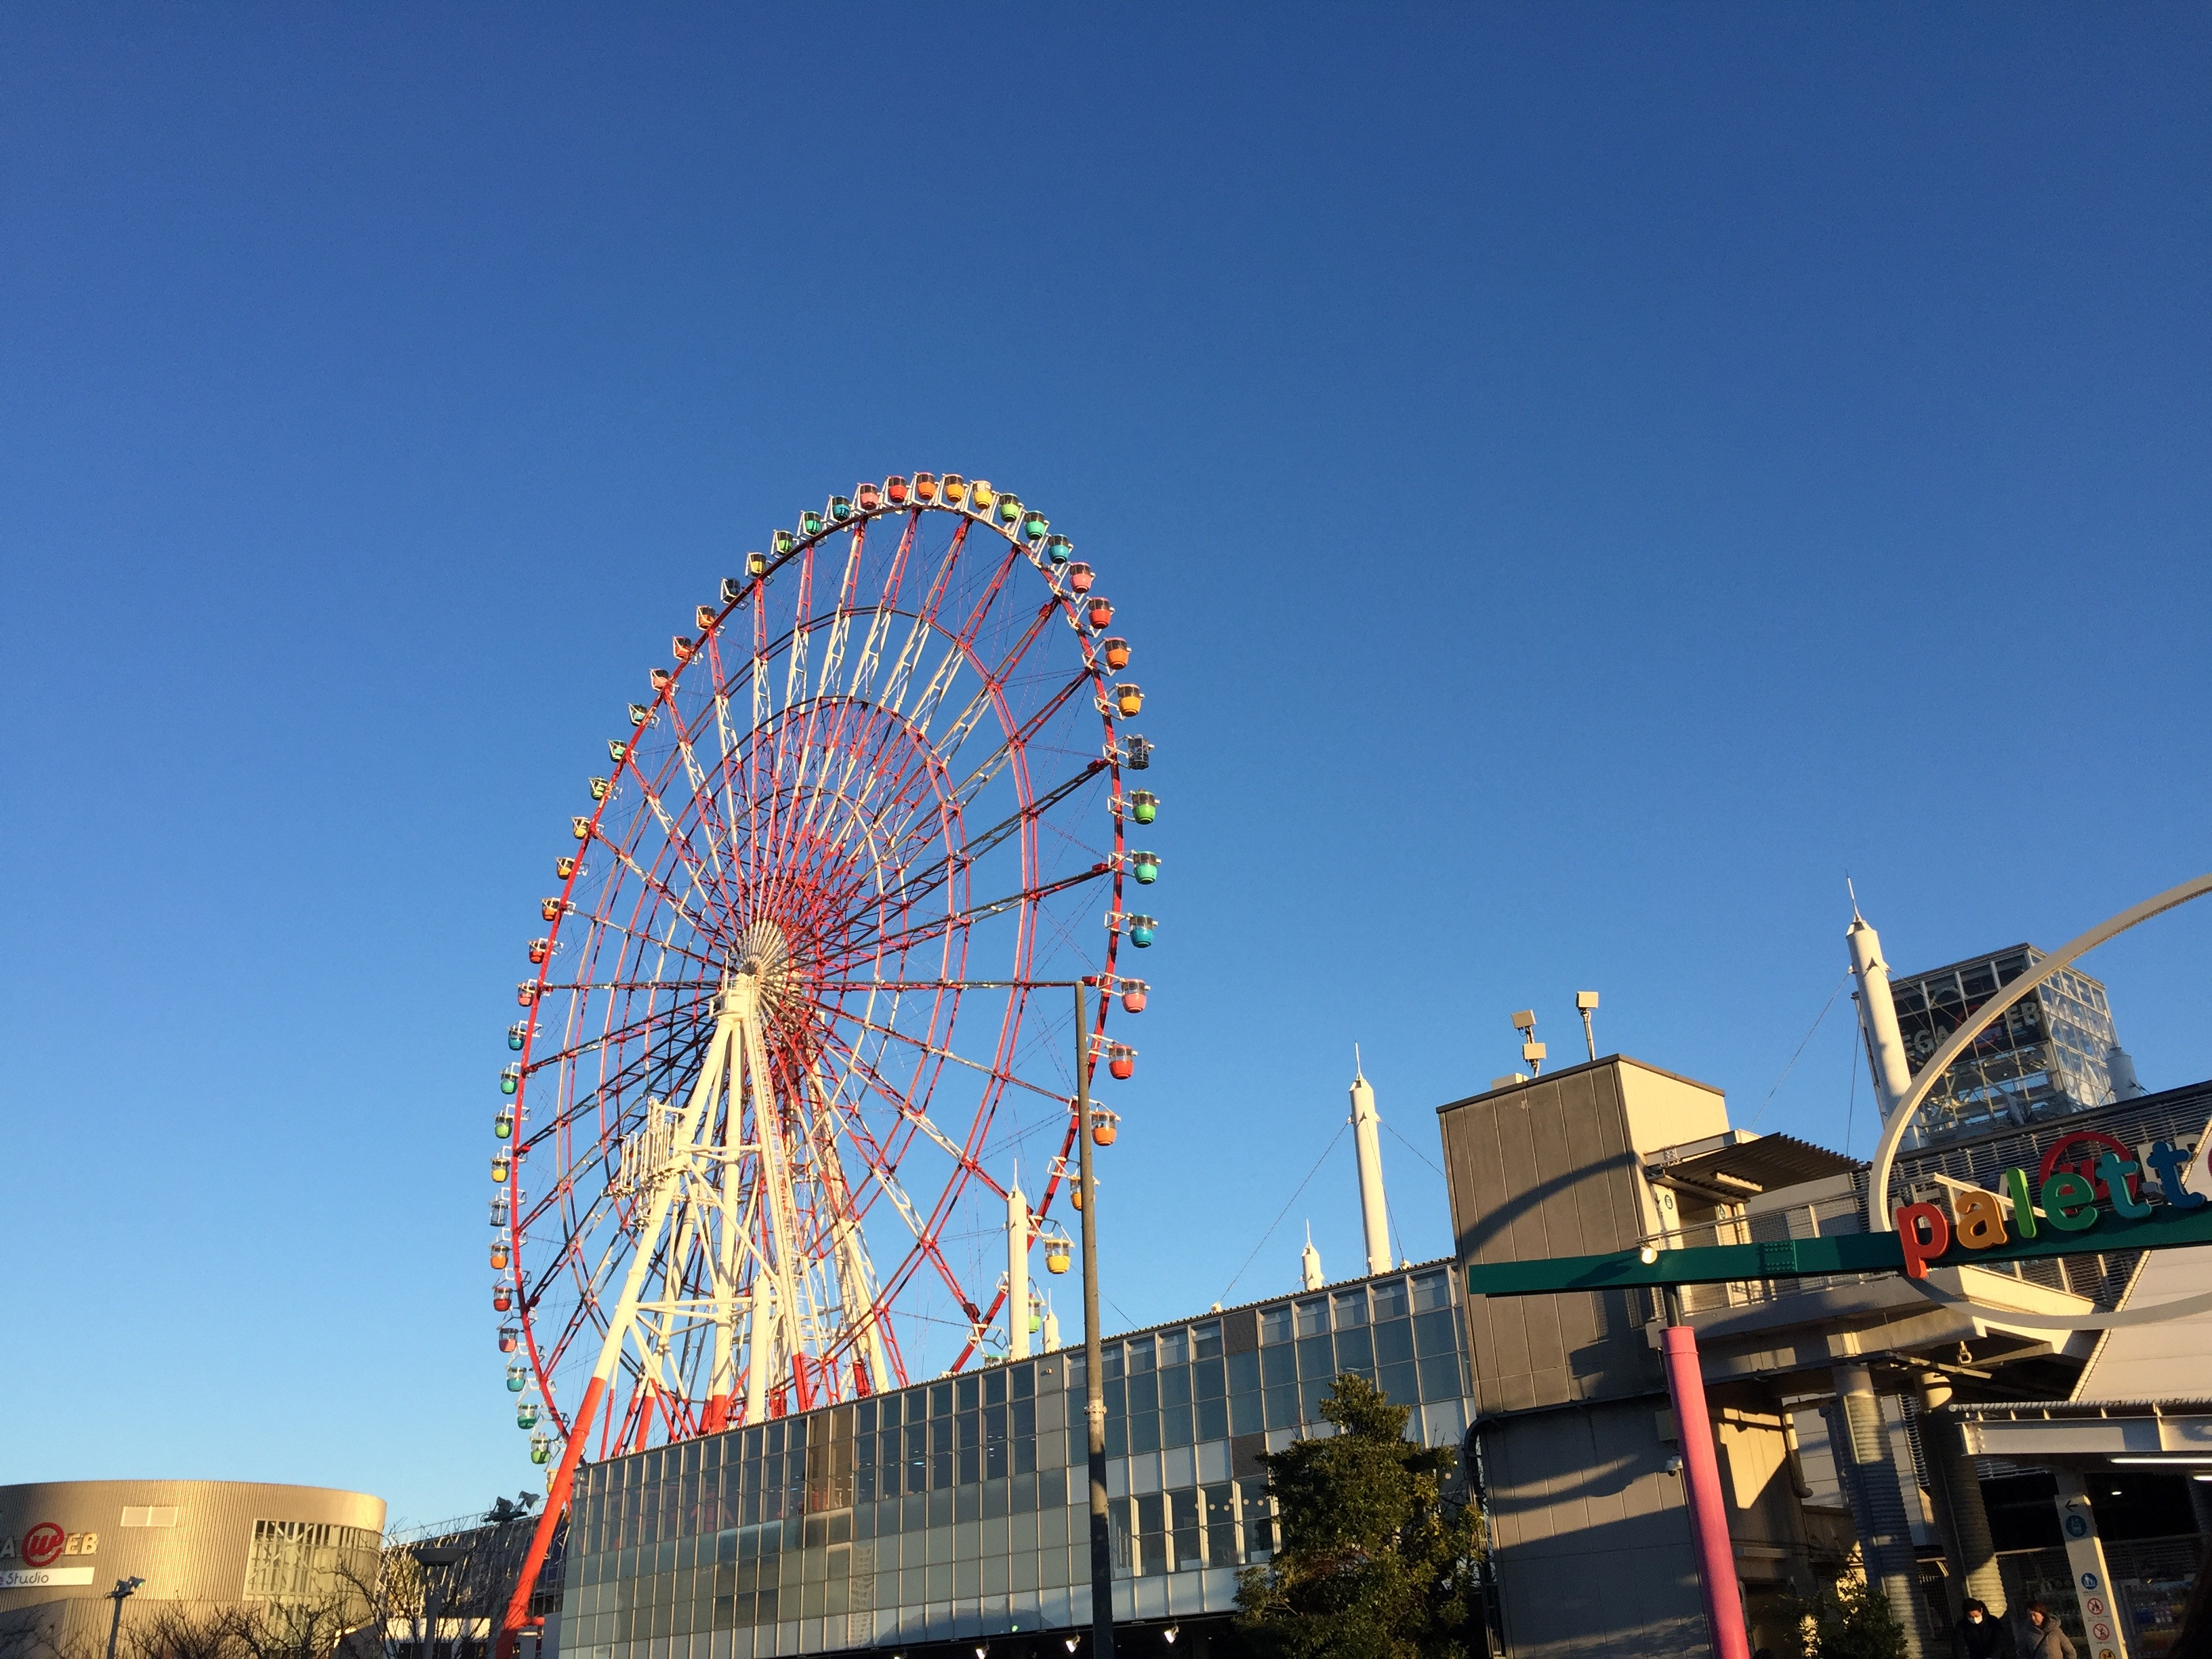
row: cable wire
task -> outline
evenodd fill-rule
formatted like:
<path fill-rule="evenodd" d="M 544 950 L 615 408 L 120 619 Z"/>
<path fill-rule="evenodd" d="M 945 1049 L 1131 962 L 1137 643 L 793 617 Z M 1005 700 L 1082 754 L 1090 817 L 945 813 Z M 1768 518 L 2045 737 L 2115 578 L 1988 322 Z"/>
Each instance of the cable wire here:
<path fill-rule="evenodd" d="M 1387 1130 L 1419 1159 L 1441 1177 L 1444 1177 L 1444 1172 L 1420 1152 L 1419 1148 L 1395 1130 L 1388 1121 L 1377 1119 Z"/>
<path fill-rule="evenodd" d="M 1259 1255 L 1342 1137 L 1348 1124 L 1340 1124 L 1337 1132 L 1306 1176 L 1292 1194 L 1270 1226 L 1229 1283 L 1218 1300 L 1219 1304 L 1226 1305 L 1230 1293 Z"/>
<path fill-rule="evenodd" d="M 1837 983 L 1816 1018 L 1750 1121 L 1750 1127 L 1755 1127 L 1780 1087 L 1822 1024 L 1844 986 L 1852 977 L 1848 969 Z"/>

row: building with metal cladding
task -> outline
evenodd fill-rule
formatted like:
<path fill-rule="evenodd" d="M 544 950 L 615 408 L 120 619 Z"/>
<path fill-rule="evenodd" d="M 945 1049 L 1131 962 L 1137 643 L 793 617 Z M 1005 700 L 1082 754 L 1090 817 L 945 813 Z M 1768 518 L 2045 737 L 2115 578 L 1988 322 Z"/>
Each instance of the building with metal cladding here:
<path fill-rule="evenodd" d="M 2111 1057 L 2118 1039 L 2104 984 L 2069 968 L 2060 971 L 2021 1000 L 1952 1066 L 1920 1109 L 1912 1143 L 1923 1146 L 2106 1104 L 2116 1097 Z M 1889 981 L 1910 1071 L 1915 1076 L 1943 1041 L 1998 990 L 2043 959 L 2046 952 L 2026 944 Z"/>
<path fill-rule="evenodd" d="M 119 1578 L 145 1581 L 125 1607 L 125 1624 L 157 1616 L 168 1605 L 193 1607 L 306 1603 L 344 1598 L 352 1585 L 375 1581 L 385 1519 L 385 1502 L 368 1495 L 315 1487 L 206 1480 L 109 1480 L 0 1486 L 0 1633 L 35 1626 L 54 1644 L 105 1642 L 112 1606 L 106 1595 Z"/>
<path fill-rule="evenodd" d="M 557 1647 L 565 1659 L 749 1659 L 1088 1628 L 1091 1618 L 1081 1349 L 915 1385 L 896 1393 L 611 1460 L 580 1471 L 562 1599 Z M 1435 1263 L 1115 1338 L 1103 1350 L 1117 1620 L 1194 1621 L 1186 1649 L 1210 1616 L 1232 1608 L 1237 1568 L 1272 1553 L 1274 1520 L 1258 1456 L 1318 1423 L 1317 1401 L 1340 1371 L 1359 1372 L 1414 1412 L 1407 1430 L 1431 1444 L 1458 1447 L 1467 1425 L 1464 1341 L 1448 1264 Z"/>

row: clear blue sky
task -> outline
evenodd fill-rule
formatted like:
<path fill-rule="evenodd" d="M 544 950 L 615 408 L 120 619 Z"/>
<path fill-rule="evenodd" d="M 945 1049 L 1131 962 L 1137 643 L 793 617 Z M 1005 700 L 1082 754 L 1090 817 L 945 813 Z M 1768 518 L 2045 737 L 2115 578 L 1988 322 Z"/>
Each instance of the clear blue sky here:
<path fill-rule="evenodd" d="M 1222 1291 L 1337 1130 L 1356 1040 L 1393 1131 L 1383 1146 L 1405 1250 L 1448 1250 L 1431 1109 L 1512 1066 L 1511 1009 L 1534 1004 L 1556 1055 L 1577 1047 L 1571 993 L 1599 988 L 1602 1044 L 1725 1086 L 1739 1121 L 1835 1144 L 1853 1107 L 1847 997 L 1774 1087 L 1844 969 L 1844 871 L 1906 969 L 2027 938 L 2049 945 L 2208 864 L 2206 628 L 2212 620 L 2211 18 L 2202 8 L 1370 7 L 767 10 L 11 4 L 0 10 L 0 519 L 13 884 L 0 1003 L 0 1480 L 143 1474 L 269 1477 L 372 1489 L 419 1521 L 531 1484 L 492 1343 L 483 1206 L 491 1084 L 544 868 L 612 716 L 743 548 L 855 478 L 923 468 L 985 475 L 1045 507 L 1101 568 L 1143 657 L 1166 859 L 1141 1073 L 1107 1170 L 1108 1291 L 1119 1324 L 1202 1309 Z M 2154 1087 L 2212 1075 L 2211 919 L 2185 912 L 2094 959 Z M 1307 1218 L 1333 1274 L 1352 1271 L 1358 1231 L 1345 1142 L 1234 1293 L 1287 1288 Z"/>

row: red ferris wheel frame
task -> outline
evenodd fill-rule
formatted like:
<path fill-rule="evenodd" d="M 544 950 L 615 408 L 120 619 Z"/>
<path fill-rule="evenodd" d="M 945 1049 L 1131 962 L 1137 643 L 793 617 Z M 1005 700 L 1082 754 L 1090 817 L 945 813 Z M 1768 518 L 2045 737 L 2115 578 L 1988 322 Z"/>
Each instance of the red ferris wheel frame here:
<path fill-rule="evenodd" d="M 1142 985 L 1116 974 L 1123 930 L 1148 945 L 1152 922 L 1121 911 L 1127 810 L 1121 773 L 1149 759 L 1143 738 L 1120 735 L 1116 719 L 1142 706 L 1136 686 L 1109 682 L 1127 664 L 1127 644 L 1105 636 L 1112 610 L 1040 515 L 982 484 L 921 474 L 835 497 L 696 612 L 695 636 L 680 637 L 594 789 L 531 952 L 538 971 L 522 985 L 521 1057 L 502 1079 L 514 1093 L 514 1154 L 506 1162 L 506 1291 L 544 1407 L 563 1439 L 577 1425 L 561 1376 L 607 1329 L 602 1297 L 622 1232 L 638 1224 L 641 1190 L 623 1188 L 617 1160 L 639 1136 L 654 1081 L 682 1081 L 707 1041 L 718 986 L 745 950 L 775 957 L 781 1009 L 766 1068 L 794 1098 L 823 1095 L 823 1073 L 852 1089 L 836 1135 L 860 1160 L 857 1179 L 818 1185 L 803 1229 L 817 1242 L 905 1204 L 913 1243 L 870 1288 L 880 1318 L 853 1322 L 794 1363 L 769 1415 L 906 1382 L 900 1302 L 930 1275 L 951 1294 L 966 1329 L 949 1370 L 970 1360 L 1006 1294 L 965 1280 L 945 1255 L 945 1236 L 973 1188 L 1007 1196 L 984 1160 L 1009 1096 L 1048 1103 L 1053 1130 L 1036 1215 L 1048 1217 L 1076 1132 L 1072 1092 L 1038 1081 L 1023 1040 L 1030 991 L 1078 976 L 1097 986 L 1096 1053 L 1133 1054 L 1103 1036 L 1115 990 Z M 946 734 L 878 699 L 830 695 L 763 700 L 763 664 L 782 662 L 788 683 L 807 685 L 815 644 L 847 650 L 863 617 L 878 646 L 896 628 L 928 641 L 940 679 L 971 676 L 975 687 Z M 600 1450 L 709 1431 L 727 1421 L 728 1399 L 638 1370 L 600 1419 Z M 980 1066 L 954 1048 L 963 998 L 1002 998 L 981 1082 L 956 1137 L 930 1116 L 949 1066 Z M 1041 840 L 1060 809 L 1103 787 L 1109 805 L 1103 858 L 1048 872 Z M 1103 884 L 1109 897 L 1103 945 L 1086 957 L 1053 903 Z M 836 794 L 870 803 L 867 815 L 817 810 L 831 792 L 784 787 L 794 759 L 849 768 Z M 945 1160 L 945 1176 L 926 1211 L 901 1193 L 897 1172 L 925 1145 Z M 1020 672 L 1057 623 L 1078 642 L 1077 661 L 1044 684 Z M 978 927 L 1011 915 L 1012 950 L 993 978 L 970 977 Z M 1087 690 L 1103 739 L 1080 761 L 1042 739 L 1062 736 Z M 1021 885 L 978 901 L 974 877 L 1002 845 L 1019 861 Z M 997 733 L 972 792 L 950 764 L 988 721 Z M 899 530 L 873 601 L 865 592 L 871 527 Z M 968 811 L 1001 773 L 1016 809 L 970 830 Z M 734 743 L 732 706 L 750 671 L 751 706 Z M 532 1154 L 554 1162 L 555 1176 L 535 1188 L 524 1179 Z M 826 599 L 815 578 L 842 553 L 844 572 Z M 776 624 L 772 596 L 796 590 L 788 627 Z M 889 837 L 856 859 L 853 825 Z M 1032 757 L 1047 753 L 1060 773 L 1033 776 Z M 942 547 L 926 546 L 925 525 L 950 526 Z M 558 1002 L 566 1016 L 556 1034 L 538 1017 Z M 869 1018 L 888 994 L 893 1016 Z"/>

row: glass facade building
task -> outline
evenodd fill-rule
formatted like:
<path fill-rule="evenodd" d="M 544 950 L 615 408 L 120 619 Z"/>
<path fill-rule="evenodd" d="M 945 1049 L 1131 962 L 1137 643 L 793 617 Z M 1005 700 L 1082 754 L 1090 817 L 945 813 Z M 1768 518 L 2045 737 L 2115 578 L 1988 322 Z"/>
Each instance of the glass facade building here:
<path fill-rule="evenodd" d="M 579 1470 L 560 1601 L 562 1659 L 739 1659 L 1085 1627 L 1091 1622 L 1083 1352 L 1079 1347 L 917 1384 L 900 1391 L 590 1465 Z M 1459 1446 L 1468 1420 L 1465 1336 L 1444 1262 L 1116 1337 L 1104 1345 L 1103 1372 L 1117 1619 L 1180 1618 L 1231 1609 L 1237 1569 L 1272 1553 L 1274 1521 L 1258 1455 L 1320 1428 L 1317 1401 L 1340 1371 L 1364 1375 L 1413 1412 L 1407 1431 L 1433 1445 Z"/>
<path fill-rule="evenodd" d="M 2114 1099 L 2108 1056 L 2118 1040 L 2103 983 L 2069 968 L 2060 971 L 2015 1004 L 1953 1066 L 1919 1109 L 1911 1143 L 1923 1146 L 1972 1133 L 2101 1106 Z M 2045 953 L 2027 944 L 1892 981 L 1892 993 L 1911 1070 L 1916 1075 L 1944 1040 L 1996 993 L 2044 958 Z"/>

